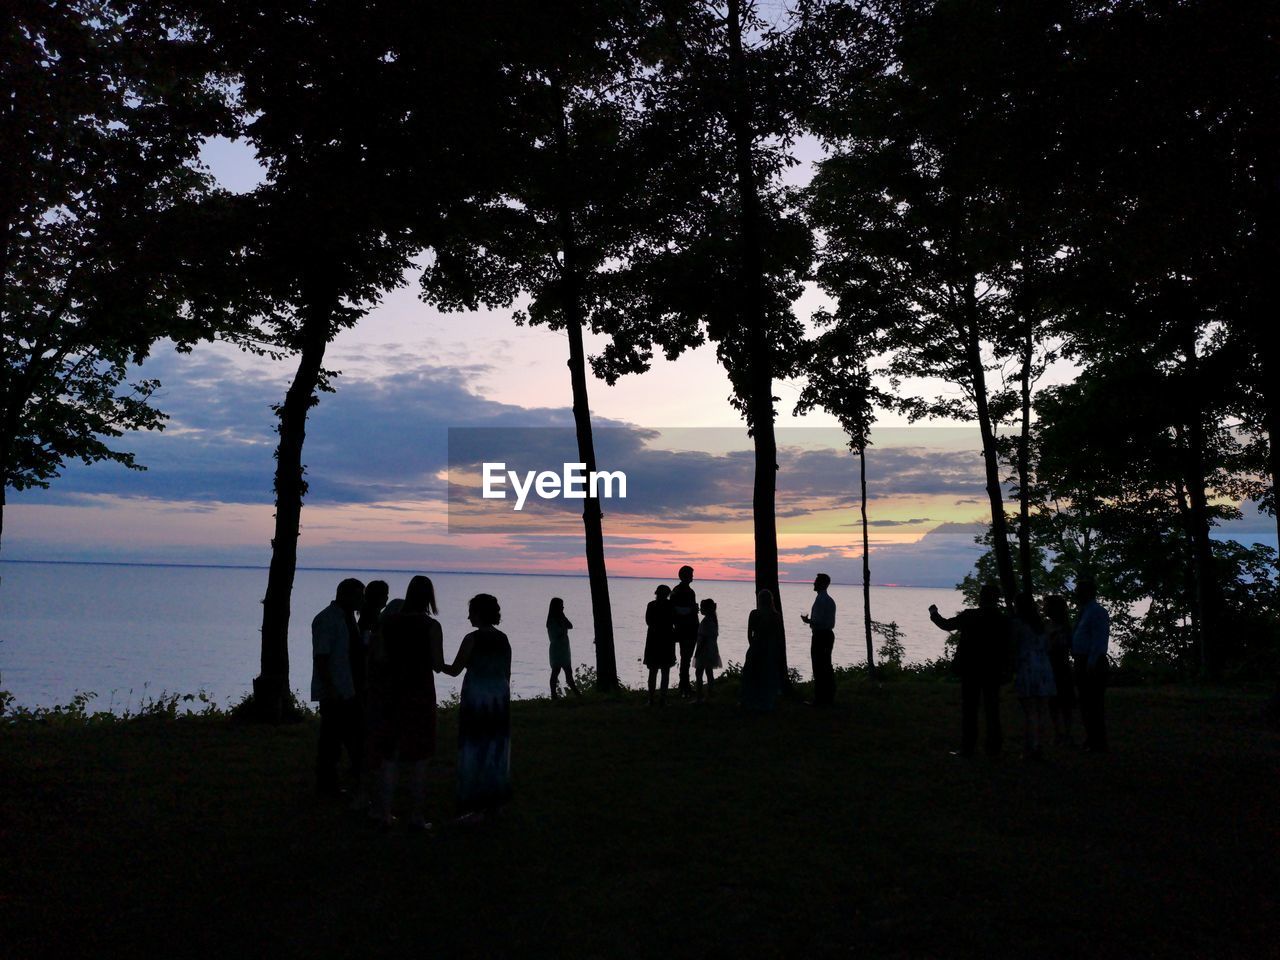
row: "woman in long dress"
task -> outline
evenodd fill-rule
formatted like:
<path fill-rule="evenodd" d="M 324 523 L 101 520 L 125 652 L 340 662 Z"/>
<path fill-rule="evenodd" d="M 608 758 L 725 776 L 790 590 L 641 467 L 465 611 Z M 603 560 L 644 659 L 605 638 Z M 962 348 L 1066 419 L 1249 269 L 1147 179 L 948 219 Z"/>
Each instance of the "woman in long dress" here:
<path fill-rule="evenodd" d="M 464 637 L 455 660 L 443 671 L 453 676 L 466 672 L 461 692 L 459 715 L 457 777 L 457 800 L 460 819 L 465 822 L 473 822 L 495 814 L 512 796 L 510 772 L 510 693 L 511 647 L 507 636 L 496 628 L 501 619 L 500 607 L 495 597 L 480 593 L 469 602 L 469 620 L 476 629 Z"/>
<path fill-rule="evenodd" d="M 670 668 L 677 663 L 675 652 L 674 612 L 670 600 L 671 588 L 664 584 L 655 589 L 655 599 L 648 604 L 645 617 L 647 629 L 643 660 L 648 669 L 649 707 L 655 704 L 655 689 L 658 675 L 661 674 L 661 703 L 665 704 L 669 681 Z"/>
<path fill-rule="evenodd" d="M 552 700 L 559 698 L 558 681 L 559 672 L 563 671 L 567 688 L 579 697 L 581 693 L 576 686 L 573 675 L 572 659 L 568 632 L 573 626 L 565 614 L 563 598 L 551 598 L 546 621 L 549 642 L 550 692 Z"/>
<path fill-rule="evenodd" d="M 1049 715 L 1048 701 L 1056 692 L 1052 667 L 1049 657 L 1048 638 L 1033 596 L 1027 592 L 1017 596 L 1012 627 L 1016 646 L 1014 686 L 1024 714 L 1025 734 L 1024 757 L 1035 761 L 1042 757 L 1042 743 L 1048 727 Z"/>
<path fill-rule="evenodd" d="M 1053 595 L 1045 598 L 1044 604 L 1050 661 L 1054 678 L 1055 694 L 1049 701 L 1050 716 L 1055 730 L 1055 742 L 1059 744 L 1072 744 L 1072 722 L 1076 701 L 1070 651 L 1072 630 L 1067 600 L 1059 595 Z"/>
<path fill-rule="evenodd" d="M 756 712 L 770 712 L 774 710 L 780 690 L 780 679 L 778 667 L 782 627 L 781 618 L 775 608 L 771 591 L 763 590 L 758 593 L 757 607 L 748 615 L 748 647 L 742 672 L 741 689 L 741 702 L 744 708 Z"/>
<path fill-rule="evenodd" d="M 704 702 L 703 679 L 705 673 L 707 689 L 706 698 L 710 697 L 714 681 L 714 670 L 721 668 L 722 664 L 718 648 L 718 620 L 715 601 L 709 598 L 704 598 L 699 606 L 702 618 L 698 626 L 697 643 L 694 655 L 696 675 L 697 702 Z"/>
<path fill-rule="evenodd" d="M 444 670 L 441 625 L 431 615 L 438 612 L 432 580 L 424 576 L 414 576 L 409 583 L 403 602 L 396 611 L 382 618 L 378 648 L 381 660 L 375 662 L 379 696 L 386 696 L 379 709 L 378 754 L 381 760 L 380 816 L 385 826 L 393 824 L 392 807 L 399 764 L 408 764 L 411 769 L 411 800 L 410 829 L 430 830 L 425 818 L 427 766 L 436 749 L 436 696 L 434 673 Z"/>

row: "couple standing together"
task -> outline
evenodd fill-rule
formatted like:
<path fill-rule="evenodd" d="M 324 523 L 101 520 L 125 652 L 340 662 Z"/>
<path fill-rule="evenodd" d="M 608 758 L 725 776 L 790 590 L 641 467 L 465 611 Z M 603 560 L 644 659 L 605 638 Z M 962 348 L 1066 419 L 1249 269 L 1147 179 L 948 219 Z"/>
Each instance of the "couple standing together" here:
<path fill-rule="evenodd" d="M 754 712 L 771 712 L 788 681 L 784 645 L 783 624 L 770 590 L 761 590 L 757 595 L 756 608 L 748 615 L 748 649 L 742 672 L 741 698 L 743 707 Z M 831 582 L 827 574 L 821 573 L 814 578 L 813 589 L 816 595 L 809 614 L 800 617 L 811 630 L 811 662 L 813 677 L 813 698 L 811 705 L 817 707 L 829 706 L 834 702 L 835 688 L 833 657 L 836 604 L 827 592 Z"/>
<path fill-rule="evenodd" d="M 456 676 L 465 672 L 459 708 L 457 799 L 461 818 L 472 821 L 494 811 L 510 797 L 510 643 L 497 627 L 502 617 L 497 599 L 485 593 L 474 596 L 467 611 L 474 630 L 465 636 L 452 663 L 446 664 L 433 584 L 427 576 L 413 576 L 402 600 L 386 601 L 390 590 L 383 581 L 372 581 L 368 590 L 355 578 L 342 581 L 333 602 L 312 621 L 313 671 L 311 698 L 318 702 L 321 720 L 317 759 L 317 789 L 322 794 L 339 794 L 338 761 L 345 745 L 358 786 L 353 808 L 366 806 L 371 817 L 391 826 L 395 787 L 401 763 L 410 767 L 411 802 L 410 829 L 426 830 L 425 809 L 427 762 L 435 754 L 437 733 L 435 672 Z"/>

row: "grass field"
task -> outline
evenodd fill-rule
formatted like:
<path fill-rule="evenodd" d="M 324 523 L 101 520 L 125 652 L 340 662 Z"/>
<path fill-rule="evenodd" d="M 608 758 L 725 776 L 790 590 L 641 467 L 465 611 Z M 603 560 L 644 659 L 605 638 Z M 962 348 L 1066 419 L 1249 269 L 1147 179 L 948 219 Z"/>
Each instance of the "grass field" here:
<path fill-rule="evenodd" d="M 837 708 L 821 713 L 790 702 L 774 717 L 743 716 L 730 699 L 697 708 L 677 701 L 658 711 L 628 699 L 516 703 L 512 717 L 516 800 L 504 820 L 477 830 L 451 829 L 453 714 L 446 712 L 431 788 L 432 818 L 443 825 L 434 839 L 377 830 L 311 791 L 315 726 L 255 727 L 218 718 L 0 727 L 0 953 L 6 957 L 207 956 L 465 956 L 679 957 L 804 956 L 977 957 L 1140 956 L 1267 957 L 1280 955 L 1280 735 L 1262 720 L 1262 697 L 1226 689 L 1120 688 L 1108 694 L 1114 751 L 1102 757 L 1059 748 L 1041 765 L 1018 760 L 1019 719 L 1012 697 L 1005 704 L 1007 755 L 998 760 L 952 758 L 958 725 L 958 687 L 945 681 L 845 685 Z"/>

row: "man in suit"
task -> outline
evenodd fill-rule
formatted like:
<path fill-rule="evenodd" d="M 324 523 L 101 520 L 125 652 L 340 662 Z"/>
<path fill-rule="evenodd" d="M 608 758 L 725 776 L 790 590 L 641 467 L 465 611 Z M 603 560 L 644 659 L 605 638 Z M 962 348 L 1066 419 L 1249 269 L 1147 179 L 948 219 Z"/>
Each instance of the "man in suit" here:
<path fill-rule="evenodd" d="M 356 692 L 352 670 L 351 649 L 361 645 L 355 616 L 363 600 L 364 586 L 359 580 L 348 578 L 339 584 L 333 601 L 312 620 L 313 671 L 310 698 L 319 704 L 320 727 L 316 766 L 316 784 L 319 795 L 340 796 L 338 762 L 345 744 L 354 773 L 359 777 L 363 748 L 355 716 Z"/>
<path fill-rule="evenodd" d="M 1002 732 L 999 708 L 999 688 L 1008 675 L 1010 663 L 1010 630 L 1008 620 L 1000 609 L 1001 593 L 998 585 L 988 584 L 981 589 L 978 609 L 963 610 L 953 618 L 942 618 L 935 604 L 928 607 L 932 622 L 943 630 L 960 632 L 954 662 L 961 679 L 962 707 L 962 740 L 960 756 L 973 756 L 977 743 L 979 703 L 985 715 L 985 752 L 990 756 L 998 755 L 1002 745 Z"/>

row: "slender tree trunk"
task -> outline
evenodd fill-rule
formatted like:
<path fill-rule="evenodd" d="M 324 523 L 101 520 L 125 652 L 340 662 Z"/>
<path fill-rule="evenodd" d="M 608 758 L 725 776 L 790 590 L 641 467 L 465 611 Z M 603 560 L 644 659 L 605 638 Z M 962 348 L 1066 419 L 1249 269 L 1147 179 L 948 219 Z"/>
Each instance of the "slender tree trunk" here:
<path fill-rule="evenodd" d="M 1214 567 L 1208 503 L 1205 458 L 1204 416 L 1199 397 L 1199 379 L 1198 359 L 1194 342 L 1187 344 L 1187 359 L 1190 384 L 1183 394 L 1187 407 L 1185 482 L 1190 506 L 1197 601 L 1200 610 L 1202 662 L 1206 675 L 1215 676 L 1222 665 L 1221 649 L 1226 638 L 1223 633 L 1221 593 Z"/>
<path fill-rule="evenodd" d="M 965 315 L 964 332 L 966 356 L 980 431 L 985 468 L 986 486 L 992 519 L 993 548 L 1002 589 L 1007 603 L 1012 608 L 1016 599 L 1017 589 L 1008 537 L 1008 526 L 1005 514 L 1000 473 L 1000 459 L 990 412 L 977 323 L 977 300 L 974 280 L 970 279 L 965 289 Z"/>
<path fill-rule="evenodd" d="M 1267 435 L 1268 449 L 1267 460 L 1269 477 L 1272 484 L 1272 495 L 1273 515 L 1277 528 L 1277 554 L 1276 565 L 1280 570 L 1280 403 L 1277 399 L 1275 385 L 1280 375 L 1280 365 L 1275 364 L 1274 349 L 1263 347 L 1261 351 L 1264 384 L 1263 391 L 1263 400 L 1265 407 L 1265 427 Z"/>
<path fill-rule="evenodd" d="M 1031 539 L 1030 514 L 1030 453 L 1031 381 L 1034 356 L 1034 331 L 1032 322 L 1027 319 L 1023 339 L 1020 378 L 1021 402 L 1020 430 L 1017 454 L 1017 466 L 1019 489 L 1019 523 L 1018 530 L 1019 562 L 1022 592 L 1034 595 L 1034 566 Z"/>
<path fill-rule="evenodd" d="M 728 121 L 733 143 L 734 164 L 740 203 L 739 243 L 742 275 L 742 321 L 747 334 L 747 408 L 755 455 L 753 506 L 756 591 L 770 590 L 779 613 L 783 610 L 779 593 L 775 495 L 776 491 L 777 453 L 774 422 L 772 345 L 768 334 L 764 300 L 765 279 L 760 233 L 760 203 L 752 156 L 754 137 L 749 115 L 749 84 L 742 41 L 742 0 L 729 0 L 727 10 L 731 97 Z M 784 627 L 781 665 L 783 687 L 789 687 Z"/>
<path fill-rule="evenodd" d="M 1190 601 L 1188 605 L 1192 644 L 1199 657 L 1202 672 L 1207 672 L 1208 665 L 1202 629 L 1201 602 L 1199 583 L 1199 569 L 1197 564 L 1193 517 L 1184 483 L 1179 479 L 1175 484 L 1176 499 L 1183 529 L 1184 571 L 1183 586 L 1187 591 Z M 1180 426 L 1175 426 L 1175 432 L 1180 448 L 1185 446 L 1185 434 Z"/>
<path fill-rule="evenodd" d="M 569 364 L 572 388 L 572 402 L 579 458 L 589 473 L 597 470 L 588 395 L 583 337 L 584 313 L 581 298 L 576 236 L 571 209 L 563 190 L 558 200 L 557 218 L 563 258 L 561 280 L 562 305 L 570 347 Z M 601 691 L 612 691 L 619 687 L 600 504 L 589 484 L 583 505 L 584 542 L 591 596 L 595 639 L 597 686 Z M 562 181 L 568 176 L 568 133 L 565 106 L 561 99 L 558 105 L 557 139 Z"/>
<path fill-rule="evenodd" d="M 876 673 L 873 652 L 873 623 L 871 603 L 871 575 L 869 559 L 869 530 L 867 506 L 867 488 L 865 443 L 858 448 L 860 483 L 860 500 L 862 547 L 862 565 L 864 628 L 868 671 L 869 678 L 875 679 Z"/>
<path fill-rule="evenodd" d="M 1187 385 L 1182 391 L 1182 398 L 1185 405 L 1186 435 L 1185 483 L 1190 506 L 1197 602 L 1200 612 L 1202 666 L 1207 676 L 1216 676 L 1222 665 L 1227 638 L 1224 629 L 1222 592 L 1217 577 L 1213 555 L 1207 491 L 1203 391 L 1194 324 L 1189 324 L 1184 349 L 1186 363 Z"/>
<path fill-rule="evenodd" d="M 253 682 L 255 706 L 262 719 L 278 720 L 289 695 L 289 661 L 288 642 L 291 594 L 295 575 L 302 503 L 306 488 L 302 455 L 308 412 L 315 403 L 324 355 L 331 335 L 332 304 L 326 299 L 310 303 L 305 307 L 302 346 L 295 376 L 278 411 L 279 422 L 275 480 L 275 520 L 267 588 L 263 603 L 260 674 Z"/>

